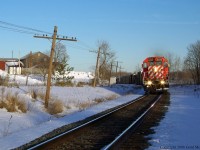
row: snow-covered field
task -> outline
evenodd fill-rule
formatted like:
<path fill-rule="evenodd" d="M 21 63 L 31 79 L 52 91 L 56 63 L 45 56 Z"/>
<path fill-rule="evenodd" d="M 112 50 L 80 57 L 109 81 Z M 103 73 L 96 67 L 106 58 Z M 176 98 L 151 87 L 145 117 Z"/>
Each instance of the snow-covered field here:
<path fill-rule="evenodd" d="M 144 90 L 138 89 L 134 90 L 133 87 L 121 85 L 120 86 L 110 87 L 111 88 L 98 87 L 94 88 L 90 87 L 70 88 L 72 87 L 52 87 L 51 91 L 53 95 L 57 95 L 60 100 L 63 101 L 65 108 L 64 112 L 59 115 L 51 115 L 46 112 L 44 108 L 44 102 L 39 100 L 37 101 L 32 101 L 29 95 L 24 93 L 24 91 L 18 95 L 24 97 L 24 101 L 27 101 L 28 109 L 27 113 L 21 113 L 19 112 L 11 113 L 4 109 L 0 109 L 0 141 L 1 149 L 11 149 L 26 143 L 40 136 L 66 124 L 81 120 L 100 112 L 118 105 L 125 103 L 142 95 Z M 85 103 L 83 102 L 87 102 L 86 107 L 82 108 L 80 103 Z M 113 97 L 114 94 L 114 100 L 106 100 L 109 96 Z M 95 99 L 102 99 L 102 103 L 97 103 Z M 19 92 L 19 89 L 12 88 L 11 90 Z"/>
<path fill-rule="evenodd" d="M 26 104 L 27 112 L 23 113 L 19 110 L 16 112 L 9 112 L 4 108 L 0 110 L 0 149 L 10 149 L 15 148 L 33 140 L 57 128 L 67 124 L 81 120 L 100 112 L 113 107 L 127 102 L 140 96 L 144 93 L 140 87 L 132 85 L 117 85 L 110 87 L 98 87 L 94 88 L 89 86 L 79 87 L 57 87 L 55 86 L 51 87 L 51 100 L 59 100 L 63 106 L 63 112 L 55 115 L 49 115 L 44 107 L 44 101 L 40 98 L 33 99 L 30 93 L 34 90 L 41 93 L 46 92 L 42 82 L 35 79 L 29 78 L 29 85 L 38 85 L 36 86 L 25 86 L 19 85 L 19 88 L 15 87 L 0 87 L 0 98 L 6 97 L 6 93 L 11 93 Z M 165 117 L 161 122 L 159 126 L 153 128 L 156 133 L 148 136 L 151 137 L 150 143 L 153 145 L 148 149 L 196 149 L 200 149 L 200 107 L 200 87 L 192 86 L 170 86 L 170 101 L 171 103 Z M 18 83 L 25 83 L 26 78 L 22 76 L 16 76 L 15 79 Z M 78 77 L 84 79 L 83 74 L 85 73 L 79 73 L 82 77 Z M 11 79 L 13 82 L 14 76 Z M 1 75 L 4 72 L 0 72 Z M 86 77 L 90 77 L 87 74 Z"/>

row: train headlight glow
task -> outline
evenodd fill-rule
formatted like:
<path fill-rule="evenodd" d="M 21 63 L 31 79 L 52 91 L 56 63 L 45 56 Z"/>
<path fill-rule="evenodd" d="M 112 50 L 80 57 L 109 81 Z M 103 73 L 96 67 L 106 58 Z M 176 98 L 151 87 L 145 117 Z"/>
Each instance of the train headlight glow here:
<path fill-rule="evenodd" d="M 165 82 L 166 81 L 162 80 L 160 81 L 161 85 L 165 84 Z"/>
<path fill-rule="evenodd" d="M 154 69 L 154 72 L 157 72 L 158 70 L 158 68 L 156 66 Z"/>
<path fill-rule="evenodd" d="M 147 85 L 151 85 L 152 83 L 152 81 L 147 81 Z"/>

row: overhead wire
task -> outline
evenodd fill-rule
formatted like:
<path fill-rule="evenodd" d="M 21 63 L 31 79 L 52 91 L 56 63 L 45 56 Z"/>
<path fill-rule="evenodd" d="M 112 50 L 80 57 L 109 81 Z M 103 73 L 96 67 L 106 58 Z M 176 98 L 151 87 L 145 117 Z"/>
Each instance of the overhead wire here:
<path fill-rule="evenodd" d="M 0 28 L 2 28 L 10 31 L 26 34 L 39 34 L 37 33 L 53 34 L 50 32 L 44 31 L 32 28 L 19 25 L 18 25 L 11 23 L 10 23 L 3 21 L 0 20 Z M 74 45 L 67 43 L 68 46 L 81 50 L 86 51 L 94 51 L 94 48 L 93 48 L 84 42 L 80 40 L 79 39 L 76 45 Z M 62 36 L 64 35 L 58 34 L 58 36 Z"/>
<path fill-rule="evenodd" d="M 0 28 L 1 28 L 15 32 L 17 32 L 27 34 L 35 34 L 35 33 L 23 30 L 21 30 L 13 28 L 2 26 L 0 24 Z"/>
<path fill-rule="evenodd" d="M 83 45 L 89 49 L 94 50 L 94 48 L 93 48 L 84 42 L 80 40 L 79 39 L 79 43 Z"/>
<path fill-rule="evenodd" d="M 79 50 L 80 50 L 89 52 L 90 50 L 90 49 L 82 47 L 79 45 L 73 45 L 68 43 L 66 44 L 68 48 L 68 46 Z"/>
<path fill-rule="evenodd" d="M 22 29 L 34 31 L 38 33 L 39 31 L 40 33 L 53 34 L 50 32 L 43 31 L 41 30 L 35 29 L 28 27 L 18 25 L 6 22 L 2 21 L 0 21 L 0 23 L 5 25 L 12 26 L 16 28 L 21 28 Z"/>

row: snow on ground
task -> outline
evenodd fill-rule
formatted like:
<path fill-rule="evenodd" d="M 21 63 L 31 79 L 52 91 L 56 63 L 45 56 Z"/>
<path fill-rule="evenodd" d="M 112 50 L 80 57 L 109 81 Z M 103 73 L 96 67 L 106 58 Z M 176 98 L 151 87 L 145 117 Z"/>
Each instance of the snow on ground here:
<path fill-rule="evenodd" d="M 75 78 L 71 81 L 78 82 L 85 82 L 89 83 L 91 79 L 95 78 L 94 77 L 92 73 L 90 72 L 81 72 L 71 71 L 68 75 L 68 76 L 72 76 Z"/>
<path fill-rule="evenodd" d="M 175 149 L 182 150 L 187 149 L 189 150 L 200 149 L 200 86 L 172 86 L 174 87 L 170 87 L 170 101 L 171 103 L 166 114 L 164 119 L 161 122 L 159 126 L 155 127 L 154 126 L 155 134 L 148 136 L 148 137 L 152 138 L 150 142 L 153 145 L 147 149 L 152 150 L 159 150 L 157 149 L 168 150 Z"/>
<path fill-rule="evenodd" d="M 0 141 L 1 149 L 11 149 L 17 147 L 37 138 L 44 134 L 49 132 L 56 128 L 60 127 L 66 124 L 81 120 L 100 112 L 118 105 L 125 103 L 142 95 L 144 90 L 139 89 L 135 94 L 133 88 L 128 87 L 124 86 L 120 87 L 118 86 L 116 87 L 107 88 L 101 87 L 93 88 L 89 87 L 75 88 L 68 88 L 52 87 L 52 94 L 57 94 L 62 101 L 67 103 L 71 107 L 69 112 L 64 112 L 69 114 L 59 118 L 53 116 L 48 114 L 44 110 L 44 104 L 41 104 L 41 102 L 31 102 L 30 98 L 28 98 L 27 94 L 23 96 L 27 96 L 26 100 L 29 101 L 29 111 L 26 113 L 9 113 L 4 109 L 0 109 Z M 105 98 L 104 96 L 114 95 L 114 93 L 119 97 L 114 100 L 105 100 L 104 102 L 96 104 L 92 103 L 92 104 L 89 108 L 81 109 L 78 108 L 78 105 L 74 105 L 83 101 L 91 101 L 96 98 Z M 125 91 L 128 91 L 129 95 L 122 95 L 126 93 Z M 67 98 L 69 93 L 69 99 Z M 10 117 L 12 119 L 9 121 Z M 66 101 L 69 100 L 70 102 Z M 132 91 L 129 90 L 132 89 Z"/>
<path fill-rule="evenodd" d="M 15 76 L 15 82 L 17 82 L 19 87 L 4 87 L 0 86 L 0 99 L 5 100 L 7 93 L 10 93 L 26 104 L 27 112 L 23 114 L 21 111 L 15 112 L 9 112 L 4 108 L 0 108 L 0 141 L 1 149 L 10 149 L 15 148 L 33 140 L 57 128 L 70 123 L 81 120 L 105 110 L 127 102 L 141 96 L 144 92 L 142 88 L 137 86 L 123 85 L 116 85 L 109 87 L 98 87 L 94 88 L 89 86 L 79 87 L 61 87 L 51 86 L 51 100 L 60 100 L 64 107 L 64 111 L 57 115 L 51 115 L 47 113 L 44 107 L 44 102 L 41 98 L 33 99 L 31 96 L 31 91 L 36 90 L 36 92 L 45 93 L 46 87 L 40 85 L 41 81 L 36 81 L 36 79 L 30 78 L 28 83 L 31 85 L 37 84 L 37 86 L 24 86 L 25 80 L 26 82 L 26 77 L 20 76 Z M 88 74 L 83 73 L 79 73 L 80 77 L 75 76 L 75 78 L 82 79 L 86 78 L 88 81 Z M 8 76 L 4 72 L 0 72 L 0 76 Z M 13 76 L 9 76 L 10 82 L 13 82 Z M 80 80 L 76 81 L 80 83 Z"/>
<path fill-rule="evenodd" d="M 1 78 L 5 79 L 8 78 L 9 78 L 9 83 L 14 83 L 24 85 L 26 85 L 27 77 L 23 75 L 9 75 L 4 71 L 0 70 L 0 74 Z M 33 78 L 29 77 L 28 80 L 28 85 L 44 85 L 44 84 L 43 82 Z"/>

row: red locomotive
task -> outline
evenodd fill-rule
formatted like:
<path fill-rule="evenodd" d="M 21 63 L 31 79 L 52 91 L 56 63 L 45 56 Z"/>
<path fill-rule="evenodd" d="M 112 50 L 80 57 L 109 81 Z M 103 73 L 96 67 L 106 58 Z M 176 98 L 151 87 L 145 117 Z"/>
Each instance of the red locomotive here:
<path fill-rule="evenodd" d="M 142 66 L 142 79 L 144 88 L 146 92 L 154 93 L 157 91 L 165 91 L 169 89 L 169 84 L 168 80 L 169 72 L 169 66 L 168 61 L 166 58 L 158 56 L 154 56 L 156 57 L 149 57 L 144 60 Z"/>

